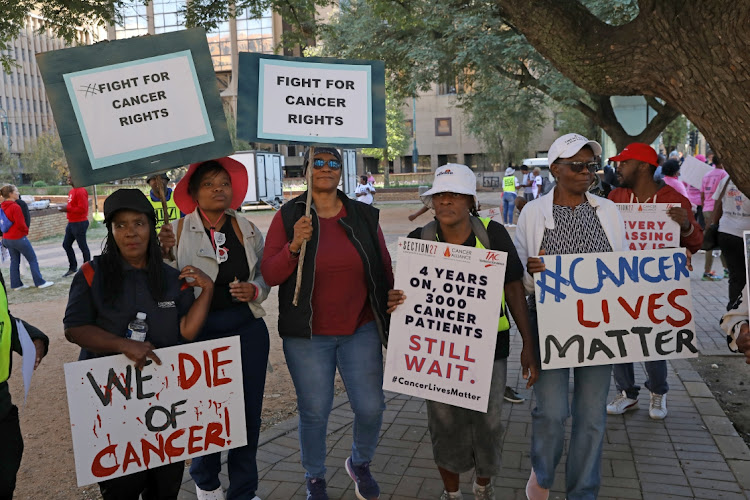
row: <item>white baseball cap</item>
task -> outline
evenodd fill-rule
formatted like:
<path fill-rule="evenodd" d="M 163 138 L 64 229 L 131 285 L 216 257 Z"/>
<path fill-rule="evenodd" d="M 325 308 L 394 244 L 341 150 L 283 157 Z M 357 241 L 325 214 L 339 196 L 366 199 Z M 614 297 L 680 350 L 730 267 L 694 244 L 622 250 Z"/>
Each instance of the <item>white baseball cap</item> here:
<path fill-rule="evenodd" d="M 476 194 L 476 187 L 477 181 L 476 176 L 468 166 L 460 164 L 450 163 L 438 168 L 435 173 L 435 177 L 432 188 L 421 195 L 421 199 L 428 208 L 433 208 L 432 201 L 432 195 L 440 193 L 447 192 L 470 195 L 473 196 L 475 207 L 479 205 Z"/>
<path fill-rule="evenodd" d="M 552 165 L 558 158 L 570 158 L 579 152 L 583 147 L 587 146 L 591 147 L 595 156 L 600 156 L 602 152 L 602 147 L 598 142 L 588 139 L 578 134 L 570 133 L 562 136 L 555 140 L 550 147 L 548 153 L 548 165 Z"/>

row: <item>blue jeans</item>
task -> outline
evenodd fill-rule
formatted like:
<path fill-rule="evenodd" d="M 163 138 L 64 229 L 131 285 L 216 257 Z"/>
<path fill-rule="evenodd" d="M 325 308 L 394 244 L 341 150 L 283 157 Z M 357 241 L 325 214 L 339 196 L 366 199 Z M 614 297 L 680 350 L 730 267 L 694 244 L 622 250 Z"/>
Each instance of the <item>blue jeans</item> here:
<path fill-rule="evenodd" d="M 513 222 L 515 206 L 516 193 L 508 192 L 504 192 L 502 197 L 503 205 L 503 219 L 504 223 L 508 224 L 512 224 Z"/>
<path fill-rule="evenodd" d="M 210 312 L 203 328 L 196 341 L 202 341 L 228 337 L 234 335 L 240 336 L 246 426 L 247 432 L 247 445 L 228 450 L 228 462 L 229 488 L 226 494 L 227 500 L 236 499 L 249 499 L 253 497 L 258 487 L 258 475 L 256 458 L 261 422 L 261 414 L 269 349 L 269 335 L 264 319 L 255 318 L 246 304 L 239 304 L 235 307 Z M 215 453 L 191 459 L 190 475 L 201 490 L 212 491 L 220 487 L 221 453 Z"/>
<path fill-rule="evenodd" d="M 76 241 L 82 253 L 83 258 L 83 262 L 87 262 L 91 260 L 90 253 L 86 239 L 86 233 L 89 226 L 89 220 L 78 222 L 69 222 L 66 226 L 65 234 L 62 245 L 67 255 L 69 262 L 69 269 L 73 270 L 77 269 L 77 260 L 72 246 L 74 241 Z"/>
<path fill-rule="evenodd" d="M 310 338 L 283 338 L 283 347 L 288 368 L 297 393 L 299 416 L 299 433 L 302 464 L 306 471 L 306 478 L 325 478 L 325 470 L 327 425 L 334 395 L 334 377 L 337 366 L 345 386 L 354 415 L 353 432 L 352 461 L 355 466 L 372 461 L 377 446 L 384 408 L 382 347 L 376 325 L 374 321 L 359 327 L 352 335 L 340 336 L 314 335 Z"/>
<path fill-rule="evenodd" d="M 555 470 L 562 456 L 565 438 L 565 421 L 572 415 L 572 428 L 566 464 L 566 491 L 568 500 L 593 500 L 597 498 L 601 480 L 601 468 L 602 446 L 606 428 L 606 408 L 612 365 L 603 365 L 573 368 L 574 382 L 572 405 L 568 401 L 570 368 L 541 370 L 538 380 L 533 387 L 537 405 L 532 411 L 531 463 L 540 486 L 550 489 L 554 481 Z M 531 325 L 538 338 L 536 311 L 530 313 Z"/>
<path fill-rule="evenodd" d="M 22 238 L 13 240 L 5 238 L 3 240 L 3 244 L 9 251 L 11 261 L 10 266 L 11 288 L 17 288 L 23 286 L 20 276 L 19 268 L 21 254 L 28 261 L 33 280 L 35 286 L 39 286 L 46 283 L 40 272 L 36 255 L 28 238 L 25 236 Z"/>
<path fill-rule="evenodd" d="M 645 362 L 645 367 L 648 377 L 644 385 L 651 392 L 657 394 L 665 394 L 669 391 L 669 386 L 667 382 L 667 366 L 665 360 L 658 360 Z M 641 387 L 635 384 L 633 363 L 616 364 L 613 371 L 615 383 L 618 391 L 625 391 L 628 398 L 637 399 L 640 388 Z"/>

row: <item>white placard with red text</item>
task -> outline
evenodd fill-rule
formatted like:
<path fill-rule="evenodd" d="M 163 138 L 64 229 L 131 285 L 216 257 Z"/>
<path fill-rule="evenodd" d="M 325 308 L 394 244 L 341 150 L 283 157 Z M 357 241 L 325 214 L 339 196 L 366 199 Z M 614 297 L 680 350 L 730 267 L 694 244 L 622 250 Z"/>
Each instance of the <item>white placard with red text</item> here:
<path fill-rule="evenodd" d="M 505 274 L 507 253 L 430 241 L 399 238 L 394 288 L 405 291 L 406 300 L 391 316 L 383 389 L 483 412 L 487 410 Z"/>
<path fill-rule="evenodd" d="M 547 270 L 534 276 L 542 369 L 549 369 L 693 357 L 698 356 L 687 255 L 684 248 L 634 251 L 591 254 L 551 255 L 541 257 Z"/>
<path fill-rule="evenodd" d="M 671 219 L 667 213 L 668 209 L 679 204 L 665 203 L 617 203 L 617 207 L 623 219 L 625 227 L 625 236 L 628 250 L 646 250 L 664 248 L 674 248 L 680 246 L 680 228 L 678 223 Z"/>
<path fill-rule="evenodd" d="M 478 212 L 479 217 L 486 218 L 491 218 L 492 220 L 501 224 L 504 224 L 502 209 L 501 207 L 494 207 L 492 208 L 486 209 Z"/>
<path fill-rule="evenodd" d="M 123 354 L 64 364 L 78 487 L 194 457 L 242 446 L 247 443 L 239 336 L 227 338 L 154 350 L 163 363 L 159 366 L 150 361 L 140 372 Z"/>

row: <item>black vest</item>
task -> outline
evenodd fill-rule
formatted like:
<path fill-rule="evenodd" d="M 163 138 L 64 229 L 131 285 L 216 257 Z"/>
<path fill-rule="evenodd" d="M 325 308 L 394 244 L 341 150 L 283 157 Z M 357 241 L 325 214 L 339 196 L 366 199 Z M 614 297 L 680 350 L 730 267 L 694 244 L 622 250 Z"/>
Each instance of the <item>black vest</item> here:
<path fill-rule="evenodd" d="M 378 239 L 379 210 L 369 205 L 350 200 L 342 191 L 337 192 L 346 209 L 347 215 L 338 221 L 362 259 L 367 283 L 369 302 L 372 308 L 382 344 L 387 345 L 388 329 L 390 317 L 386 314 L 388 285 Z M 317 215 L 313 206 L 311 213 L 313 232 L 311 240 L 307 242 L 299 298 L 297 307 L 292 305 L 297 274 L 296 268 L 286 281 L 279 286 L 279 312 L 278 329 L 281 337 L 303 337 L 310 338 L 312 334 L 312 299 L 315 270 L 315 261 L 319 235 L 319 224 Z M 281 206 L 281 215 L 288 240 L 293 240 L 295 222 L 305 214 L 306 202 L 306 192 Z"/>

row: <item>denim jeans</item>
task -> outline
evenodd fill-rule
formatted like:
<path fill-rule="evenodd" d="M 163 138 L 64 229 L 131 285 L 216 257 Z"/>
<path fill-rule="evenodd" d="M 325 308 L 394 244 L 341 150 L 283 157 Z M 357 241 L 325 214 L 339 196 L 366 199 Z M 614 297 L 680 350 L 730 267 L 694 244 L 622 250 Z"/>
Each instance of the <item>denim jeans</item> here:
<path fill-rule="evenodd" d="M 77 269 L 77 262 L 73 246 L 73 241 L 76 241 L 82 253 L 84 263 L 91 260 L 90 253 L 86 239 L 86 233 L 89 226 L 89 220 L 78 222 L 69 222 L 66 227 L 65 233 L 62 245 L 67 255 L 69 262 L 69 269 L 73 270 Z"/>
<path fill-rule="evenodd" d="M 541 370 L 537 381 L 533 387 L 537 405 L 532 411 L 531 463 L 540 486 L 550 489 L 554 481 L 555 470 L 562 456 L 565 439 L 565 421 L 572 416 L 572 427 L 566 464 L 566 491 L 568 500 L 593 500 L 597 498 L 601 480 L 601 468 L 602 446 L 606 428 L 606 408 L 612 365 L 602 365 L 573 368 L 574 383 L 572 404 L 568 403 L 570 368 Z M 534 334 L 538 337 L 536 310 L 530 310 L 530 321 Z"/>
<path fill-rule="evenodd" d="M 504 223 L 508 224 L 512 224 L 513 222 L 515 206 L 516 193 L 504 192 L 502 197 L 503 203 L 503 219 Z"/>
<path fill-rule="evenodd" d="M 39 286 L 46 283 L 40 272 L 36 255 L 28 238 L 25 235 L 23 238 L 11 240 L 7 238 L 3 239 L 3 244 L 9 251 L 11 261 L 10 264 L 11 288 L 17 288 L 23 285 L 20 276 L 19 268 L 21 254 L 28 261 L 33 280 L 35 286 Z"/>
<path fill-rule="evenodd" d="M 299 414 L 299 433 L 302 464 L 306 471 L 306 478 L 325 478 L 325 470 L 327 425 L 334 395 L 334 377 L 337 366 L 344 383 L 354 415 L 353 430 L 352 461 L 355 466 L 372 461 L 377 446 L 384 408 L 382 347 L 375 322 L 370 322 L 357 329 L 352 335 L 338 336 L 314 335 L 310 338 L 283 338 L 283 347 L 288 368 L 296 390 Z"/>
<path fill-rule="evenodd" d="M 658 360 L 645 362 L 645 367 L 648 377 L 644 385 L 651 392 L 657 394 L 665 394 L 669 391 L 669 386 L 667 382 L 667 368 L 665 360 Z M 628 398 L 637 399 L 640 388 L 641 387 L 635 384 L 633 363 L 615 364 L 613 370 L 615 383 L 618 391 L 625 391 Z"/>
<path fill-rule="evenodd" d="M 235 307 L 210 312 L 203 328 L 196 341 L 202 341 L 239 335 L 240 337 L 247 438 L 247 445 L 229 450 L 227 464 L 229 479 L 229 487 L 226 494 L 227 500 L 252 498 L 258 487 L 258 474 L 256 458 L 261 421 L 261 414 L 269 349 L 269 334 L 264 319 L 255 318 L 246 304 L 239 304 Z M 199 488 L 208 491 L 212 491 L 220 487 L 221 453 L 214 453 L 192 459 L 190 474 Z"/>

